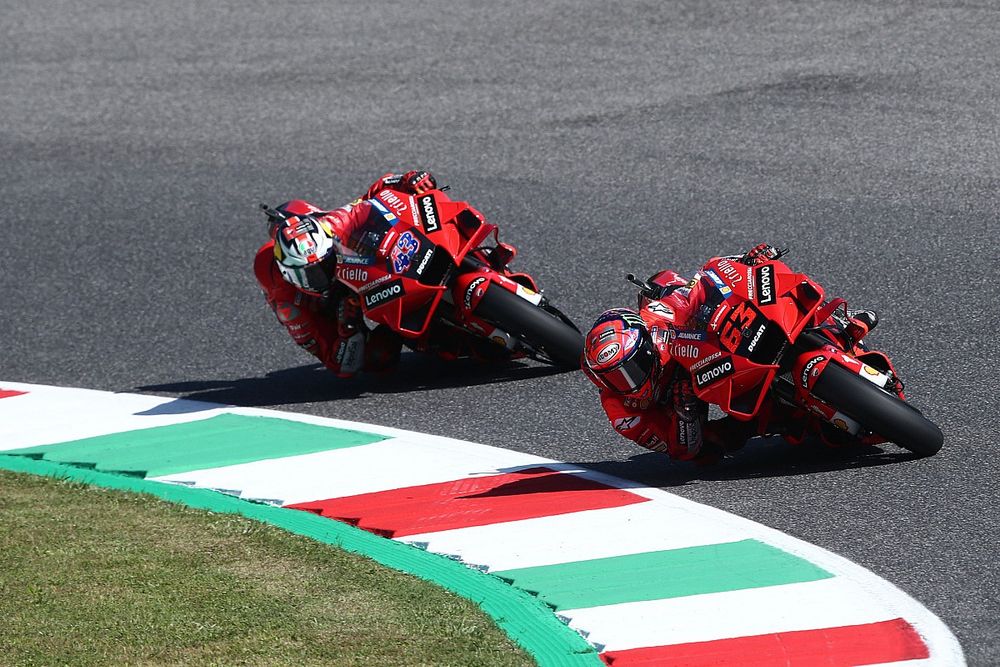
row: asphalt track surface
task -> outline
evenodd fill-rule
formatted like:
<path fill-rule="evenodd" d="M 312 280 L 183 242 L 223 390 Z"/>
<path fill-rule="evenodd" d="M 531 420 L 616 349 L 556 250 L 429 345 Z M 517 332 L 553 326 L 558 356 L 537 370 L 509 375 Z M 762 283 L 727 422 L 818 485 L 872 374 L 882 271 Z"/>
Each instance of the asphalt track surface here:
<path fill-rule="evenodd" d="M 997 434 L 997 262 L 1000 78 L 1000 13 L 991 2 L 603 2 L 419 3 L 111 2 L 47 0 L 21 4 L 3 0 L 0 27 L 0 219 L 1 379 L 167 395 L 297 411 L 443 434 L 587 465 L 665 489 L 767 524 L 849 557 L 905 589 L 951 625 L 974 666 L 1000 662 L 1000 604 Z M 396 376 L 338 382 L 292 345 L 260 297 L 249 267 L 265 228 L 254 206 L 300 196 L 331 207 L 357 196 L 380 172 L 422 165 L 487 214 L 522 253 L 514 266 L 533 273 L 556 304 L 584 326 L 605 308 L 633 302 L 622 274 L 670 267 L 692 272 L 707 255 L 739 251 L 762 239 L 793 248 L 789 261 L 853 303 L 877 307 L 884 321 L 872 339 L 892 355 L 913 399 L 946 433 L 945 449 L 932 459 L 915 460 L 894 446 L 857 453 L 756 442 L 716 469 L 669 463 L 614 436 L 581 374 L 555 374 L 533 363 L 497 369 L 406 356 Z"/>

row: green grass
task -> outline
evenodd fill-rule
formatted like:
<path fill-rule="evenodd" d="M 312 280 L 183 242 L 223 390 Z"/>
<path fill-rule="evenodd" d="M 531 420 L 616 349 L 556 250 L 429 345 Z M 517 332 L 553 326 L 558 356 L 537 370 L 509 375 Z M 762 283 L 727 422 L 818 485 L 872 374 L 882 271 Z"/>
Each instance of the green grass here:
<path fill-rule="evenodd" d="M 473 604 L 419 579 L 384 568 L 370 560 L 247 519 L 186 508 L 143 495 L 113 491 L 71 482 L 0 471 L 0 660 L 5 665 L 159 665 L 174 664 L 223 665 L 530 665 L 535 663 L 515 645 Z"/>

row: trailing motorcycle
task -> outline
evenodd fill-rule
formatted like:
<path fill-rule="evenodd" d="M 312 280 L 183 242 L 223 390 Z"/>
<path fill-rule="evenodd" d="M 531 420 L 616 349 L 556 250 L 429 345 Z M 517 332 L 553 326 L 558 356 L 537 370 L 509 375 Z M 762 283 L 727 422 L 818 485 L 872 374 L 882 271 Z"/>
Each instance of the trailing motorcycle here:
<path fill-rule="evenodd" d="M 793 271 L 780 259 L 788 250 L 751 267 L 733 258 L 717 257 L 707 262 L 689 285 L 699 282 L 705 300 L 699 304 L 698 326 L 692 329 L 670 328 L 672 357 L 691 374 L 695 395 L 741 421 L 764 415 L 794 413 L 816 425 L 829 424 L 849 440 L 870 444 L 891 441 L 923 457 L 938 453 L 944 440 L 940 429 L 906 401 L 903 384 L 889 358 L 883 352 L 873 351 L 850 336 L 845 299 L 826 300 L 823 288 L 806 275 Z M 656 275 L 649 281 L 640 281 L 630 274 L 625 278 L 640 288 L 640 308 L 655 314 L 670 311 L 660 301 L 671 288 L 656 284 Z"/>
<path fill-rule="evenodd" d="M 512 272 L 506 267 L 517 252 L 510 246 L 499 242 L 496 226 L 477 216 L 466 202 L 451 200 L 442 188 L 411 196 L 386 188 L 368 200 L 372 208 L 367 224 L 338 245 L 337 279 L 358 296 L 367 319 L 387 325 L 412 344 L 426 335 L 431 326 L 441 325 L 468 332 L 492 342 L 513 356 L 525 356 L 567 368 L 578 367 L 583 339 L 577 327 L 543 295 L 530 274 Z M 493 247 L 485 245 L 492 235 Z"/>

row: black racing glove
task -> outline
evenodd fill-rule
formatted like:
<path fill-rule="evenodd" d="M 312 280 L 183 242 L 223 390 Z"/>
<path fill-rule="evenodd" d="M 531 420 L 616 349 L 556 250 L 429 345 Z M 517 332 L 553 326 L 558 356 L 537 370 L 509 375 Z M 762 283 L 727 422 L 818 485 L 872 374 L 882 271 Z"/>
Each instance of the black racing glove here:
<path fill-rule="evenodd" d="M 418 195 L 436 188 L 436 181 L 430 172 L 421 170 L 412 170 L 402 175 L 401 186 L 413 194 Z"/>
<path fill-rule="evenodd" d="M 741 257 L 739 261 L 749 266 L 754 266 L 780 257 L 782 253 L 779 249 L 766 243 L 760 243 Z"/>

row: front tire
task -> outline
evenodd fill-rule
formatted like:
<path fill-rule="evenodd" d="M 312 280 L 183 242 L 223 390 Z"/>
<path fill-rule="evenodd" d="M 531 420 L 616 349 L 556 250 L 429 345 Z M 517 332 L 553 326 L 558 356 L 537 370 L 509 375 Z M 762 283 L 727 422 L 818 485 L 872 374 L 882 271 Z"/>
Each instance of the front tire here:
<path fill-rule="evenodd" d="M 827 365 L 813 387 L 812 394 L 821 400 L 851 417 L 867 429 L 920 456 L 930 456 L 936 454 L 943 446 L 943 435 L 939 428 L 909 404 L 849 370 L 831 361 Z"/>
<path fill-rule="evenodd" d="M 474 313 L 483 319 L 493 323 L 505 331 L 541 351 L 556 365 L 567 368 L 579 368 L 583 345 L 583 337 L 577 329 L 555 315 L 496 284 L 491 282 Z"/>

